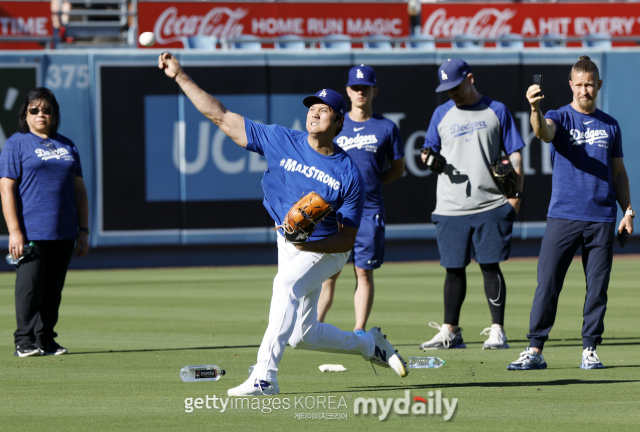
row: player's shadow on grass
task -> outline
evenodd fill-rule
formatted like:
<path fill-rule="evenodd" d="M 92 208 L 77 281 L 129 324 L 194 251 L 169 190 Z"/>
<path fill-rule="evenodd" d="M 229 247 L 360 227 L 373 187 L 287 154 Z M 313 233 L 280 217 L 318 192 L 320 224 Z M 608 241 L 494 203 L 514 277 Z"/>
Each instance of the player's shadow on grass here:
<path fill-rule="evenodd" d="M 640 337 L 604 337 L 604 342 L 600 345 L 604 346 L 611 345 L 609 346 L 626 345 L 640 345 Z M 565 342 L 578 342 L 582 345 L 582 338 L 565 338 L 563 339 L 550 339 L 545 343 L 545 347 L 556 346 L 569 346 L 561 343 Z M 517 340 L 509 339 L 508 341 L 510 344 L 515 343 L 529 343 L 528 339 Z M 464 341 L 468 345 L 480 345 L 484 343 L 484 341 Z M 411 343 L 407 344 L 394 344 L 394 346 L 399 347 L 403 346 L 410 347 L 418 345 L 421 343 Z M 618 340 L 630 340 L 628 341 L 638 340 L 638 342 L 607 342 L 610 341 L 616 341 Z"/>
<path fill-rule="evenodd" d="M 201 350 L 212 350 L 225 349 L 248 348 L 259 348 L 259 345 L 244 345 L 240 346 L 219 346 L 199 347 L 177 348 L 168 348 L 146 349 L 122 350 L 95 351 L 83 352 L 71 352 L 64 355 L 94 354 L 100 354 L 123 353 L 155 352 L 172 351 L 178 351 Z"/>
<path fill-rule="evenodd" d="M 521 387 L 538 386 L 559 386 L 589 384 L 609 384 L 636 383 L 640 382 L 640 380 L 589 380 L 568 379 L 564 380 L 543 381 L 535 382 L 483 382 L 461 383 L 445 383 L 423 384 L 401 385 L 364 386 L 360 387 L 350 387 L 346 390 L 336 390 L 312 392 L 286 393 L 291 395 L 302 394 L 308 394 L 343 393 L 364 392 L 396 391 L 399 390 L 423 390 L 453 388 L 467 388 L 471 387 L 488 388 Z"/>

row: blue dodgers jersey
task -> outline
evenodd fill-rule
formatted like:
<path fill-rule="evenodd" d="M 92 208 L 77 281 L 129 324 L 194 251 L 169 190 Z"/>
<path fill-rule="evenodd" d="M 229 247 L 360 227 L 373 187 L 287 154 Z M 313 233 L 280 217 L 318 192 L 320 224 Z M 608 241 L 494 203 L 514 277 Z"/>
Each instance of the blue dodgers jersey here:
<path fill-rule="evenodd" d="M 309 133 L 289 129 L 276 125 L 262 125 L 245 118 L 245 127 L 248 143 L 246 149 L 264 155 L 267 161 L 268 168 L 263 177 L 262 184 L 265 196 L 263 204 L 276 223 L 280 225 L 293 204 L 309 192 L 315 191 L 331 204 L 334 210 L 317 227 L 310 239 L 318 240 L 337 232 L 337 222 L 353 228 L 359 228 L 362 216 L 365 194 L 362 176 L 354 163 L 340 147 L 336 146 L 334 154 L 327 156 L 322 155 L 314 150 L 307 141 Z"/>
<path fill-rule="evenodd" d="M 365 181 L 366 194 L 364 210 L 368 214 L 384 214 L 384 204 L 382 194 L 382 171 L 386 159 L 395 160 L 404 158 L 404 149 L 400 132 L 393 122 L 375 113 L 371 118 L 363 122 L 356 122 L 350 119 L 349 114 L 345 116 L 343 128 L 341 132 L 334 142 L 347 152 L 349 156 L 356 164 Z"/>
<path fill-rule="evenodd" d="M 439 152 L 448 161 L 444 173 L 438 176 L 436 208 L 434 214 L 449 216 L 459 216 L 477 213 L 497 208 L 507 203 L 491 174 L 491 164 L 499 159 L 503 152 L 510 154 L 524 147 L 524 143 L 517 130 L 512 117 L 504 104 L 483 96 L 479 102 L 473 105 L 459 107 L 451 100 L 437 107 L 432 117 L 426 134 L 424 147 L 430 147 Z"/>
<path fill-rule="evenodd" d="M 596 222 L 616 222 L 616 195 L 612 178 L 612 167 L 611 158 L 623 158 L 621 132 L 618 122 L 612 117 L 598 109 L 593 114 L 583 114 L 578 112 L 569 104 L 557 110 L 547 112 L 545 117 L 554 121 L 556 125 L 556 135 L 550 144 L 550 151 L 553 171 L 552 178 L 552 193 L 547 217 Z"/>
<path fill-rule="evenodd" d="M 0 176 L 14 179 L 18 185 L 17 204 L 17 213 L 23 233 L 29 241 L 75 239 L 77 235 L 78 220 L 75 202 L 75 176 L 83 177 L 79 154 L 73 142 L 60 134 L 46 140 L 31 133 L 17 133 L 7 139 L 0 155 Z M 49 142 L 52 149 L 44 145 L 45 141 Z"/>

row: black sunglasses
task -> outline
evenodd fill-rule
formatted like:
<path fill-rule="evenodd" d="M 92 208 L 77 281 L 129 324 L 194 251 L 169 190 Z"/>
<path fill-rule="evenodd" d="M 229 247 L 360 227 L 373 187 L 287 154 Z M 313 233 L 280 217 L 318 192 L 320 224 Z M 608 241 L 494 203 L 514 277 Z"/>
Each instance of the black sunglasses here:
<path fill-rule="evenodd" d="M 42 108 L 35 107 L 33 108 L 29 108 L 28 111 L 31 115 L 37 115 L 40 111 L 44 114 L 46 115 L 50 115 L 52 112 L 51 108 L 50 107 L 46 107 Z"/>

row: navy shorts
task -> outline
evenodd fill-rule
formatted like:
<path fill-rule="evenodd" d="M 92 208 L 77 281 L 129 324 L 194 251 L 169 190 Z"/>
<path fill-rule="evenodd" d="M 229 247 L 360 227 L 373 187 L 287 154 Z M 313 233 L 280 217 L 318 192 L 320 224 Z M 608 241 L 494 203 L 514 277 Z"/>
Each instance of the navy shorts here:
<path fill-rule="evenodd" d="M 371 270 L 379 268 L 383 264 L 384 254 L 385 232 L 384 214 L 363 214 L 360 226 L 354 246 L 352 255 L 355 266 L 362 269 Z"/>
<path fill-rule="evenodd" d="M 509 258 L 511 246 L 511 238 L 515 209 L 508 203 L 500 207 L 475 214 L 460 216 L 447 216 L 432 214 L 432 221 L 436 227 L 437 243 L 441 258 L 440 265 L 446 268 L 460 268 L 465 267 L 470 263 L 471 253 L 473 251 L 476 262 L 480 264 L 490 264 L 504 261 Z"/>

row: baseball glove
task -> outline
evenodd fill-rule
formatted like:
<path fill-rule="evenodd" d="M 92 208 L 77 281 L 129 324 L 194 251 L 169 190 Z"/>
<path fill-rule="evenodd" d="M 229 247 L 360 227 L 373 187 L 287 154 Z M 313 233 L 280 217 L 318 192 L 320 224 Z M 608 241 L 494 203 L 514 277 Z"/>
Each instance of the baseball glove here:
<path fill-rule="evenodd" d="M 306 241 L 316 228 L 317 224 L 321 222 L 333 209 L 331 205 L 325 201 L 325 199 L 315 192 L 310 192 L 293 205 L 285 217 L 283 224 L 273 229 L 276 230 L 282 228 L 286 240 L 292 243 L 300 243 Z"/>
<path fill-rule="evenodd" d="M 515 196 L 516 188 L 516 177 L 515 172 L 508 156 L 504 156 L 491 165 L 491 173 L 499 188 L 506 198 L 512 198 Z"/>
<path fill-rule="evenodd" d="M 426 155 L 425 165 L 426 165 L 433 171 L 439 174 L 443 173 L 444 170 L 447 164 L 446 158 L 441 155 L 430 147 L 422 148 L 422 153 Z"/>

